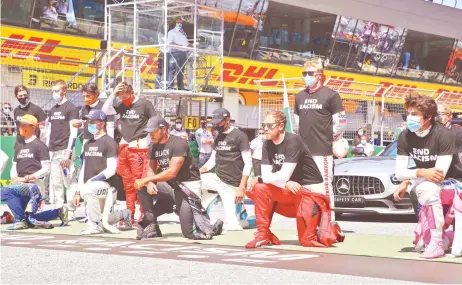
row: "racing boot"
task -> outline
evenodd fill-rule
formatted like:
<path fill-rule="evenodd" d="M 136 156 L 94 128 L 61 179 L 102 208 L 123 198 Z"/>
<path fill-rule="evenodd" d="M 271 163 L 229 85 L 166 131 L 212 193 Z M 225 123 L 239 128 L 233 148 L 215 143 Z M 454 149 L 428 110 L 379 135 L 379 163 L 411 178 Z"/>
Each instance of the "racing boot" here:
<path fill-rule="evenodd" d="M 420 256 L 422 258 L 428 258 L 426 259 L 434 258 L 443 257 L 445 253 L 444 254 L 443 241 L 443 227 L 444 221 L 442 205 L 440 202 L 439 204 L 435 204 L 428 207 L 426 215 L 428 220 L 430 221 L 430 230 L 431 238 L 430 242 L 423 252 Z"/>
<path fill-rule="evenodd" d="M 267 245 L 271 243 L 271 241 L 269 237 L 268 229 L 267 231 L 257 231 L 254 235 L 254 239 L 246 244 L 245 247 L 250 249 L 251 248 L 255 248 Z"/>
<path fill-rule="evenodd" d="M 129 230 L 133 228 L 133 226 L 131 222 L 131 211 L 128 209 L 123 209 L 121 210 L 116 210 L 110 217 L 109 223 L 112 224 L 118 224 L 118 225 L 120 229 L 123 225 L 125 230 Z"/>
<path fill-rule="evenodd" d="M 269 239 L 271 243 L 271 244 L 276 245 L 281 245 L 281 243 L 279 239 L 270 231 L 269 232 Z"/>
<path fill-rule="evenodd" d="M 0 224 L 9 224 L 14 222 L 14 217 L 10 212 L 6 211 L 3 211 L 5 212 L 1 215 L 0 220 Z"/>
<path fill-rule="evenodd" d="M 336 221 L 334 221 L 331 223 L 334 230 L 335 234 L 337 238 L 337 242 L 343 242 L 345 238 L 345 235 L 340 227 Z"/>
<path fill-rule="evenodd" d="M 81 232 L 82 235 L 86 235 L 99 234 L 103 233 L 104 231 L 101 224 L 100 223 L 96 223 L 89 221 L 87 223 L 88 226 L 87 229 Z"/>
<path fill-rule="evenodd" d="M 26 221 L 24 220 L 20 221 L 14 221 L 13 226 L 12 224 L 9 228 L 8 226 L 8 230 L 18 230 L 27 229 L 28 227 L 28 225 Z"/>
<path fill-rule="evenodd" d="M 65 206 L 64 206 L 58 209 L 58 216 L 61 221 L 60 227 L 61 226 L 67 226 L 69 221 L 68 216 L 68 208 Z"/>
<path fill-rule="evenodd" d="M 222 234 L 224 222 L 222 220 L 218 219 L 213 226 L 213 236 L 221 235 Z"/>
<path fill-rule="evenodd" d="M 145 228 L 144 229 L 142 234 L 141 239 L 149 239 L 158 238 L 162 237 L 162 233 L 161 233 L 159 225 L 156 223 L 151 223 Z"/>

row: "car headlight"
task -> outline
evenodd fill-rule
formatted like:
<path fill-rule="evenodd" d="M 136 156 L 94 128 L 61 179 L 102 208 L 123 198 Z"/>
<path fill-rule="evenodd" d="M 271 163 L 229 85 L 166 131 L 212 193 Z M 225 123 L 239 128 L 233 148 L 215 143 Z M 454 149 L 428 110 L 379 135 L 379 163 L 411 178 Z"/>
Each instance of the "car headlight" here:
<path fill-rule="evenodd" d="M 397 185 L 402 184 L 400 183 L 402 182 L 397 179 L 395 174 L 391 175 L 390 179 L 393 185 Z"/>

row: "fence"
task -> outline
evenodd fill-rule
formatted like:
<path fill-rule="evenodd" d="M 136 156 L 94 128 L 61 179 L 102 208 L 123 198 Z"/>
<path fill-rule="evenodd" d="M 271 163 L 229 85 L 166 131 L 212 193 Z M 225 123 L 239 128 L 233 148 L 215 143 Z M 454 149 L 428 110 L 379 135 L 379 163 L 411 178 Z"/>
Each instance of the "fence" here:
<path fill-rule="evenodd" d="M 457 93 L 445 92 L 439 93 L 435 90 L 418 89 L 407 87 L 394 86 L 384 87 L 383 85 L 348 81 L 330 78 L 324 85 L 338 92 L 341 97 L 345 110 L 348 123 L 343 137 L 352 141 L 357 135 L 357 130 L 361 128 L 365 128 L 369 137 L 377 144 L 383 145 L 394 141 L 401 130 L 404 120 L 405 111 L 403 106 L 404 98 L 410 91 L 416 91 L 420 94 L 432 97 L 439 103 L 450 105 L 453 110 L 462 110 L 462 94 Z M 283 94 L 285 90 L 288 94 L 290 111 L 291 121 L 295 123 L 294 116 L 295 94 L 304 89 L 304 84 L 302 78 L 280 78 L 282 79 L 259 80 L 255 82 L 260 93 L 259 104 L 259 125 L 266 110 L 283 109 Z M 293 130 L 298 133 L 298 125 L 293 124 Z"/>

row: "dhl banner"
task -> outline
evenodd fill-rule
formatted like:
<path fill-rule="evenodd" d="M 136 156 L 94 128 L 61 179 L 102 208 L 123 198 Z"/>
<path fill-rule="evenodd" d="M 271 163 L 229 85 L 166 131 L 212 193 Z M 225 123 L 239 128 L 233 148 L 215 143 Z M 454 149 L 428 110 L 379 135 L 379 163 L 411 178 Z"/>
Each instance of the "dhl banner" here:
<path fill-rule="evenodd" d="M 31 44 L 22 44 L 2 39 L 1 53 L 5 55 L 1 57 L 3 65 L 13 65 L 38 69 L 33 64 L 44 63 L 43 70 L 63 72 L 77 72 L 80 66 L 74 66 L 62 61 L 69 60 L 87 61 L 95 56 L 94 52 L 88 51 L 72 50 L 65 48 L 60 48 L 59 45 L 63 45 L 88 48 L 99 49 L 100 40 L 72 36 L 14 27 L 2 26 L 1 35 L 4 38 L 19 39 L 42 43 L 57 44 L 57 47 L 48 47 Z M 265 79 L 280 79 L 283 73 L 286 78 L 301 76 L 302 67 L 271 63 L 238 58 L 225 57 L 222 71 L 224 87 L 240 88 L 240 100 L 242 104 L 254 105 L 258 104 L 258 97 L 257 90 L 254 80 Z M 340 79 L 353 82 L 363 82 L 375 84 L 382 84 L 386 89 L 389 85 L 431 90 L 435 90 L 439 93 L 445 91 L 455 93 L 462 93 L 462 87 L 458 87 L 438 84 L 358 74 L 334 71 L 326 71 L 327 78 Z M 45 88 L 54 75 L 37 75 L 31 71 L 26 73 L 23 80 L 30 87 L 34 84 Z M 157 49 L 146 49 L 141 52 L 151 55 L 147 62 L 148 70 L 143 70 L 141 76 L 148 76 L 148 72 L 156 75 L 157 67 L 155 60 L 158 53 Z M 34 61 L 21 59 L 14 55 L 23 55 L 34 56 Z M 85 77 L 74 80 L 77 88 Z M 215 68 L 214 78 L 218 77 L 219 70 Z M 113 45 L 118 48 L 122 47 L 123 43 L 117 43 Z M 94 74 L 91 70 L 91 66 L 89 74 Z"/>

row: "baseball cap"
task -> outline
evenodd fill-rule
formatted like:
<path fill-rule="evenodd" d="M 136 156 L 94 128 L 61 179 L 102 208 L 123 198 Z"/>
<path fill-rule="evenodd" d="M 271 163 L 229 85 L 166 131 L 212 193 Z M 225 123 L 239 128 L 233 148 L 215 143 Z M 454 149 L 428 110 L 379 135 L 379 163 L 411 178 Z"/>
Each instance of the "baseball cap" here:
<path fill-rule="evenodd" d="M 38 125 L 38 121 L 33 115 L 27 114 L 25 115 L 18 121 L 22 124 L 26 124 L 36 126 Z"/>
<path fill-rule="evenodd" d="M 229 117 L 230 117 L 230 114 L 228 110 L 224 108 L 220 108 L 213 111 L 211 123 L 214 124 L 216 124 Z"/>
<path fill-rule="evenodd" d="M 84 119 L 86 120 L 90 120 L 105 121 L 107 117 L 107 115 L 103 112 L 105 111 L 99 110 L 94 110 L 96 109 L 89 111 L 88 115 L 84 116 L 83 120 Z"/>
<path fill-rule="evenodd" d="M 157 115 L 157 116 L 152 117 L 148 120 L 146 128 L 147 133 L 148 132 L 153 132 L 160 128 L 164 127 L 168 127 L 169 125 L 166 120 L 162 117 Z"/>

